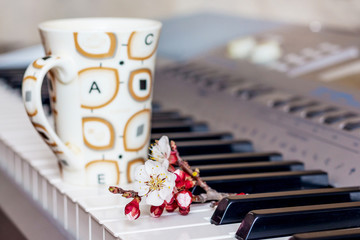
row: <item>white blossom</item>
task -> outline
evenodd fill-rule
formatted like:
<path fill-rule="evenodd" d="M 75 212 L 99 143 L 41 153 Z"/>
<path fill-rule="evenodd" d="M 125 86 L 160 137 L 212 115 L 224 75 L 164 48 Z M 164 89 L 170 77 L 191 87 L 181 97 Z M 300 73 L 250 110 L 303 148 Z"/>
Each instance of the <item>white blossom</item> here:
<path fill-rule="evenodd" d="M 137 167 L 135 171 L 135 188 L 134 190 L 138 192 L 139 196 L 146 196 L 146 202 L 148 205 L 159 206 L 165 201 L 170 201 L 173 195 L 173 190 L 175 186 L 176 175 L 168 171 L 166 167 L 156 161 L 149 160 L 145 162 L 145 164 Z"/>
<path fill-rule="evenodd" d="M 159 162 L 165 166 L 167 168 L 168 168 L 169 162 L 168 160 L 170 156 L 171 152 L 171 150 L 168 137 L 166 136 L 162 136 L 157 142 L 151 145 L 150 149 L 151 153 L 149 154 L 151 159 Z"/>

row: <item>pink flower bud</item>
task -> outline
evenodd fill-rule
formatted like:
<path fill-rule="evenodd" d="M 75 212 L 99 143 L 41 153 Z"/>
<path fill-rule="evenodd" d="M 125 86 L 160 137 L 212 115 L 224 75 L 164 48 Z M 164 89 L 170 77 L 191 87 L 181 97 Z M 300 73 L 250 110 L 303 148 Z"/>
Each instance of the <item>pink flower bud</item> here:
<path fill-rule="evenodd" d="M 169 159 L 169 163 L 172 164 L 176 164 L 178 159 L 175 151 L 171 151 Z"/>
<path fill-rule="evenodd" d="M 176 194 L 176 201 L 180 209 L 185 209 L 189 207 L 192 202 L 192 194 L 191 192 L 187 190 L 184 190 Z"/>
<path fill-rule="evenodd" d="M 175 200 L 175 194 L 170 201 L 168 202 L 170 203 L 167 203 L 165 208 L 167 212 L 171 212 L 175 211 L 178 206 L 176 201 Z"/>
<path fill-rule="evenodd" d="M 175 184 L 176 182 L 176 187 L 179 188 L 180 188 L 185 186 L 185 182 L 186 178 L 190 175 L 187 174 L 183 171 L 179 169 L 178 169 L 173 173 L 175 173 L 177 178 L 176 179 Z"/>
<path fill-rule="evenodd" d="M 182 215 L 187 215 L 190 211 L 190 206 L 186 208 L 179 208 L 179 213 Z"/>
<path fill-rule="evenodd" d="M 165 200 L 164 203 L 162 205 L 158 206 L 151 206 L 150 211 L 150 215 L 155 218 L 157 218 L 161 216 L 165 207 L 166 203 Z"/>
<path fill-rule="evenodd" d="M 173 165 L 169 165 L 168 170 L 170 172 L 175 172 L 175 167 Z"/>
<path fill-rule="evenodd" d="M 172 199 L 171 197 L 170 201 L 166 202 L 168 204 L 172 204 L 175 200 L 175 195 L 173 191 Z"/>
<path fill-rule="evenodd" d="M 125 206 L 125 215 L 126 215 L 128 219 L 132 221 L 137 219 L 140 215 L 139 202 L 142 200 L 138 197 L 135 197 L 134 199 Z"/>
<path fill-rule="evenodd" d="M 186 180 L 184 183 L 184 185 L 186 189 L 190 189 L 190 188 L 194 187 L 195 183 L 194 181 L 190 180 Z"/>

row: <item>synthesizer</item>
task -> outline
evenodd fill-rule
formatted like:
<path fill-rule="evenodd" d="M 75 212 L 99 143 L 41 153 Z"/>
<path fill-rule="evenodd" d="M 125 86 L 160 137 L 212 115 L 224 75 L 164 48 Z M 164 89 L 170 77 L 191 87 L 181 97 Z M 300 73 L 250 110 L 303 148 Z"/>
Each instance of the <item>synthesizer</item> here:
<path fill-rule="evenodd" d="M 259 55 L 262 49 L 265 55 L 274 55 L 275 58 L 266 62 L 258 62 L 250 56 L 235 58 L 229 52 L 229 44 L 203 55 L 195 60 L 172 66 L 158 71 L 157 84 L 154 96 L 156 100 L 162 101 L 167 108 L 178 109 L 208 122 L 212 128 L 230 131 L 237 137 L 252 139 L 257 149 L 281 151 L 287 158 L 300 159 L 306 163 L 308 168 L 317 168 L 332 172 L 330 177 L 333 184 L 339 186 L 350 185 L 360 181 L 359 165 L 360 115 L 360 65 L 358 36 L 339 34 L 331 31 L 313 32 L 307 27 L 282 26 L 277 29 L 241 38 L 237 41 L 246 49 L 250 36 L 255 46 L 250 47 Z M 272 54 L 274 47 L 276 52 L 281 52 L 279 56 Z"/>
<path fill-rule="evenodd" d="M 75 239 L 270 239 L 357 239 L 360 233 L 359 228 L 360 199 L 359 192 L 360 97 L 357 93 L 360 68 L 358 36 L 333 31 L 281 25 L 270 30 L 235 38 L 230 42 L 190 60 L 163 63 L 156 69 L 152 136 L 153 140 L 164 134 L 178 143 L 180 153 L 191 165 L 200 168 L 200 174 L 210 186 L 220 191 L 235 191 L 249 194 L 224 198 L 215 209 L 208 204 L 193 204 L 189 216 L 181 216 L 177 213 L 166 213 L 158 219 L 151 218 L 143 205 L 141 218 L 130 223 L 122 213 L 127 201 L 108 192 L 106 186 L 98 188 L 71 186 L 62 182 L 56 158 L 33 129 L 22 106 L 19 90 L 21 83 L 21 70 L 2 70 L 0 77 L 4 80 L 0 86 L 1 100 L 7 104 L 0 104 L 1 110 L 4 114 L 0 120 L 0 171 L 10 176 L 52 220 L 53 219 Z M 202 190 L 194 188 L 195 193 Z"/>

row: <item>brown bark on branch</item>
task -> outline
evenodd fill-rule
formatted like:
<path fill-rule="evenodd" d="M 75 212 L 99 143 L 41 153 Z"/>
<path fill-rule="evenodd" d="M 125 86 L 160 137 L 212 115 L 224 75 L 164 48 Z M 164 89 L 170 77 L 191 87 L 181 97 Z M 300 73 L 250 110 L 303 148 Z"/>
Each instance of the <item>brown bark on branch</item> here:
<path fill-rule="evenodd" d="M 125 190 L 121 188 L 114 186 L 110 186 L 109 189 L 110 192 L 116 194 L 123 194 L 121 195 L 126 198 L 130 198 L 141 197 L 138 194 L 138 192 L 131 190 Z"/>
<path fill-rule="evenodd" d="M 199 172 L 195 171 L 193 171 L 187 161 L 183 160 L 180 156 L 175 144 L 172 140 L 171 144 L 172 148 L 174 146 L 173 150 L 176 152 L 177 159 L 177 163 L 181 169 L 189 175 L 195 180 L 197 185 L 204 189 L 206 193 L 203 193 L 199 195 L 193 195 L 193 202 L 198 202 L 203 203 L 209 201 L 219 201 L 223 198 L 231 195 L 235 195 L 232 193 L 221 193 L 213 189 L 209 186 L 208 186 L 206 182 L 201 179 Z"/>

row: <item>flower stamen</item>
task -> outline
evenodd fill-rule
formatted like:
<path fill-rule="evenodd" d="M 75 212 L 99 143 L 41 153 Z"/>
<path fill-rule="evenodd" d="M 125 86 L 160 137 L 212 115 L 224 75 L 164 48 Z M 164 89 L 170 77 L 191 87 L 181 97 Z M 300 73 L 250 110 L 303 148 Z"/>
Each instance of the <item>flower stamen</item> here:
<path fill-rule="evenodd" d="M 146 195 L 153 191 L 160 191 L 163 187 L 164 189 L 166 177 L 164 178 L 160 178 L 161 173 L 160 175 L 159 173 L 156 177 L 153 177 L 153 175 L 150 175 L 150 180 L 145 182 L 146 185 L 149 186 L 149 190 L 147 194 Z"/>

